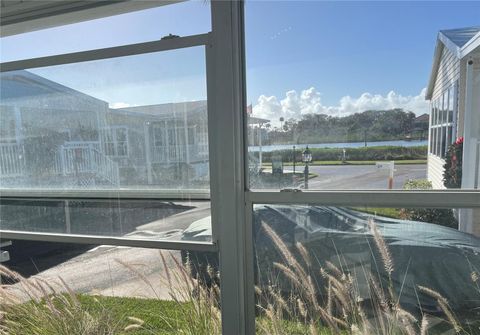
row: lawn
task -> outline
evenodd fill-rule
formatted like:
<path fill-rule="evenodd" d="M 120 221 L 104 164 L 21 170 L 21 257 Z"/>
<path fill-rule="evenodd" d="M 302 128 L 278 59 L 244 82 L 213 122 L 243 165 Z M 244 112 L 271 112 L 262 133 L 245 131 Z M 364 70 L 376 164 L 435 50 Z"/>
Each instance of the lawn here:
<path fill-rule="evenodd" d="M 102 309 L 106 309 L 111 313 L 111 317 L 122 322 L 121 327 L 122 329 L 130 324 L 128 317 L 135 317 L 143 320 L 145 329 L 142 329 L 121 333 L 126 334 L 144 335 L 148 334 L 163 335 L 177 334 L 181 332 L 185 325 L 178 312 L 178 302 L 162 300 L 133 298 L 80 295 L 79 299 L 83 306 L 91 313 L 100 313 Z M 282 329 L 286 330 L 288 335 L 301 335 L 309 333 L 309 328 L 304 324 L 292 321 L 284 320 Z M 257 328 L 269 328 L 270 320 L 265 317 L 257 317 Z M 330 335 L 333 333 L 327 328 L 317 328 L 318 335 Z"/>
<path fill-rule="evenodd" d="M 184 320 L 178 316 L 178 303 L 174 301 L 151 299 L 147 299 L 124 297 L 116 297 L 79 295 L 79 299 L 84 308 L 91 314 L 99 314 L 103 310 L 107 310 L 113 320 L 117 320 L 120 323 L 119 328 L 123 329 L 127 326 L 132 323 L 127 317 L 134 317 L 144 321 L 144 329 L 140 329 L 133 332 L 127 332 L 130 334 L 134 333 L 139 335 L 154 334 L 177 334 L 182 327 Z"/>
<path fill-rule="evenodd" d="M 98 315 L 107 310 L 112 320 L 119 322 L 119 328 L 122 329 L 133 323 L 127 317 L 134 317 L 144 321 L 143 328 L 132 331 L 124 331 L 119 334 L 152 335 L 167 335 L 181 333 L 185 326 L 185 321 L 178 312 L 179 302 L 153 299 L 147 299 L 124 297 L 116 297 L 80 295 L 78 297 L 84 309 L 93 315 Z M 308 327 L 299 323 L 285 320 L 283 327 L 287 330 L 289 335 L 304 334 L 308 333 Z M 257 319 L 257 326 L 268 327 L 270 321 L 266 318 L 262 317 Z M 333 333 L 326 328 L 318 328 L 318 335 L 329 335 Z M 186 306 L 189 303 L 181 303 Z"/>
<path fill-rule="evenodd" d="M 325 161 L 313 161 L 308 165 L 315 166 L 329 165 L 327 166 L 336 165 L 374 165 L 378 162 L 385 163 L 391 161 L 385 160 L 375 160 L 353 161 L 347 161 L 343 162 L 338 160 L 337 161 L 331 160 Z M 395 160 L 395 165 L 400 165 L 421 164 L 427 164 L 427 160 Z M 271 168 L 271 163 L 263 163 L 263 168 Z M 284 162 L 283 166 L 293 166 L 293 162 Z M 300 162 L 296 162 L 296 166 L 302 166 L 303 168 L 304 163 Z"/>

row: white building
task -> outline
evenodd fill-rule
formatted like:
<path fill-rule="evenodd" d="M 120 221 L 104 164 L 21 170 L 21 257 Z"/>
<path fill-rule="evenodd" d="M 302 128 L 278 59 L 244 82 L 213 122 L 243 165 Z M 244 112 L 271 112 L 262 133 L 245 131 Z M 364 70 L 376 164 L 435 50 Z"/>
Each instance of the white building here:
<path fill-rule="evenodd" d="M 428 178 L 435 189 L 444 189 L 443 176 L 446 153 L 450 144 L 460 137 L 464 137 L 462 177 L 461 186 L 466 189 L 480 188 L 480 27 L 469 27 L 460 29 L 442 30 L 438 34 L 431 74 L 426 94 L 426 99 L 431 101 L 431 113 L 429 131 L 428 160 Z M 466 211 L 460 211 L 460 229 L 469 232 L 480 234 L 480 222 L 472 222 L 472 215 Z"/>
<path fill-rule="evenodd" d="M 1 73 L 2 84 L 0 88 L 0 184 L 4 187 L 22 187 L 27 184 L 39 187 L 86 187 L 94 185 L 108 188 L 133 185 L 162 185 L 168 188 L 173 181 L 176 188 L 180 181 L 184 187 L 208 188 L 208 161 L 207 106 L 206 101 L 164 104 L 117 109 L 111 109 L 107 102 L 65 86 L 31 72 L 22 70 Z"/>

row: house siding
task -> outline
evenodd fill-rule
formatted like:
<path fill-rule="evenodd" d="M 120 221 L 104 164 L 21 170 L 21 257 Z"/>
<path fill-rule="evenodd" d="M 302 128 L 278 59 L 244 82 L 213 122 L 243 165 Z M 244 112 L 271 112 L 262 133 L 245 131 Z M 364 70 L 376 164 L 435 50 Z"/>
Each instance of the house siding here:
<path fill-rule="evenodd" d="M 443 167 L 445 163 L 445 161 L 437 156 L 432 154 L 428 154 L 428 170 L 427 172 L 428 176 L 428 180 L 432 182 L 432 187 L 435 189 L 445 189 L 445 187 L 443 183 L 443 175 L 444 169 Z"/>
<path fill-rule="evenodd" d="M 442 51 L 442 54 L 435 82 L 431 102 L 441 97 L 444 92 L 456 82 L 460 82 L 456 104 L 463 100 L 459 98 L 462 96 L 460 76 L 461 77 L 460 61 L 448 48 L 444 47 Z M 429 181 L 431 181 L 434 189 L 444 189 L 443 180 L 444 167 L 445 161 L 439 157 L 430 153 L 430 149 L 429 147 L 427 176 Z M 460 130 L 459 124 L 460 126 L 463 122 L 463 116 L 458 115 L 456 134 L 462 134 L 458 131 L 463 130 L 463 126 Z M 429 132 L 429 144 L 430 142 L 431 131 Z M 458 105 L 458 112 L 462 106 Z"/>
<path fill-rule="evenodd" d="M 458 58 L 449 50 L 447 48 L 443 48 L 441 59 L 440 63 L 439 68 L 435 82 L 433 91 L 432 100 L 434 100 L 440 96 L 453 83 L 460 78 L 460 62 Z"/>

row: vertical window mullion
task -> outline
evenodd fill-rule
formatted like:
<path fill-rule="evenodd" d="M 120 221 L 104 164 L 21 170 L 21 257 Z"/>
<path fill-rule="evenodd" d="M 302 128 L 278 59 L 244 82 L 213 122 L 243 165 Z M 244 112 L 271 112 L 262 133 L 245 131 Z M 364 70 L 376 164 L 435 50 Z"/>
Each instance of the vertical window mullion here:
<path fill-rule="evenodd" d="M 249 227 L 244 223 L 249 222 L 246 218 L 245 201 L 245 184 L 244 151 L 245 81 L 243 1 L 212 1 L 211 5 L 212 11 L 212 45 L 207 46 L 207 83 L 210 163 L 212 227 L 214 236 L 218 241 L 221 294 L 222 334 L 254 334 L 254 306 L 252 306 L 254 290 L 253 281 L 247 280 L 248 273 L 253 273 L 253 250 L 247 250 L 247 240 Z"/>

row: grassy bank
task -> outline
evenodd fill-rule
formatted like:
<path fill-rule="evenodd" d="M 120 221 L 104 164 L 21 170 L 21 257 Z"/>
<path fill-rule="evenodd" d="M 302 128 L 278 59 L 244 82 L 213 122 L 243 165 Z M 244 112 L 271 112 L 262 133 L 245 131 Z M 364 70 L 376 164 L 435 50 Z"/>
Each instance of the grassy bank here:
<path fill-rule="evenodd" d="M 391 162 L 386 160 L 382 161 L 376 160 L 377 161 L 372 160 L 360 161 L 346 161 L 344 162 L 336 160 L 338 161 L 313 161 L 308 165 L 315 166 L 320 166 L 324 165 L 328 166 L 339 165 L 374 165 L 379 162 Z M 419 165 L 423 164 L 427 164 L 427 160 L 417 159 L 419 160 L 399 160 L 395 161 L 395 165 L 408 165 L 415 164 L 413 165 L 419 164 Z M 293 167 L 293 162 L 285 162 L 283 167 Z M 263 166 L 265 168 L 271 168 L 271 163 L 264 163 Z M 303 162 L 297 162 L 296 165 L 299 166 L 303 166 Z"/>
<path fill-rule="evenodd" d="M 380 146 L 376 147 L 345 148 L 345 160 L 349 163 L 363 161 L 369 162 L 380 161 L 426 161 L 427 157 L 427 146 L 415 146 L 411 147 L 397 146 Z M 343 159 L 343 148 L 311 148 L 313 162 L 341 162 Z M 270 162 L 274 159 L 286 162 L 293 162 L 294 154 L 292 149 L 286 150 L 279 150 L 263 153 L 263 161 Z M 301 162 L 303 149 L 297 149 L 295 153 L 295 162 Z"/>

